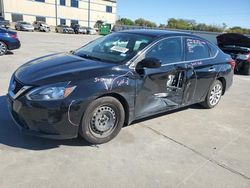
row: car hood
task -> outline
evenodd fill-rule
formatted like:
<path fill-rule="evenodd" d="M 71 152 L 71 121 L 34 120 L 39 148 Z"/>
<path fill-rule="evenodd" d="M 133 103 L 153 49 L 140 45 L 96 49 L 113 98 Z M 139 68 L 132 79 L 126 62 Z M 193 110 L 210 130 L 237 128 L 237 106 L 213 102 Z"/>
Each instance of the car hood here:
<path fill-rule="evenodd" d="M 94 61 L 82 58 L 78 56 L 73 55 L 69 53 L 62 54 L 55 54 L 42 57 L 31 61 L 18 68 L 15 74 L 16 79 L 26 85 L 32 85 L 36 86 L 61 82 L 79 80 L 93 77 L 98 76 L 101 74 L 105 74 L 105 71 L 109 70 L 114 64 L 100 62 L 98 61 Z"/>
<path fill-rule="evenodd" d="M 231 45 L 237 46 L 250 48 L 250 38 L 246 36 L 240 34 L 232 33 L 227 33 L 225 34 L 224 34 L 217 36 L 217 40 L 218 46 L 222 46 Z"/>

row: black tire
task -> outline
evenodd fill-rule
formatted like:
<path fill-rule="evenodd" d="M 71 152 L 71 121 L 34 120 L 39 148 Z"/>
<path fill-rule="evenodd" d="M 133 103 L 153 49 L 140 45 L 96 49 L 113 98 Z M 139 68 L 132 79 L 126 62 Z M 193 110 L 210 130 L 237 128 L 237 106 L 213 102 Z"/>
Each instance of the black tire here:
<path fill-rule="evenodd" d="M 55 29 L 55 32 L 58 33 L 58 31 L 59 30 Z"/>
<path fill-rule="evenodd" d="M 219 102 L 221 98 L 223 90 L 223 86 L 221 82 L 222 81 L 216 80 L 210 87 L 206 97 L 205 99 L 206 100 L 201 103 L 201 104 L 204 108 L 209 109 L 213 108 L 218 105 Z M 215 91 L 215 87 L 221 88 L 216 92 Z M 217 93 L 219 94 L 214 94 L 212 93 Z"/>
<path fill-rule="evenodd" d="M 97 99 L 90 104 L 84 113 L 79 131 L 80 135 L 87 141 L 92 144 L 102 144 L 107 142 L 111 140 L 116 136 L 117 136 L 124 124 L 125 118 L 125 112 L 123 106 L 116 98 L 110 97 L 103 97 L 98 99 Z M 108 129 L 108 130 L 101 132 L 101 131 L 97 129 L 101 127 L 101 128 Z M 105 125 L 111 122 L 112 122 L 112 127 L 109 126 L 111 125 Z M 103 120 L 104 116 L 107 118 Z M 100 119 L 100 115 L 103 115 L 101 117 Z M 104 113 L 105 115 L 103 116 Z M 105 121 L 104 123 L 102 122 Z"/>
<path fill-rule="evenodd" d="M 250 75 L 250 61 L 249 63 L 245 63 L 244 68 L 243 66 L 242 73 L 245 75 Z"/>
<path fill-rule="evenodd" d="M 0 56 L 2 56 L 6 54 L 8 50 L 8 48 L 6 44 L 2 41 L 0 41 Z"/>

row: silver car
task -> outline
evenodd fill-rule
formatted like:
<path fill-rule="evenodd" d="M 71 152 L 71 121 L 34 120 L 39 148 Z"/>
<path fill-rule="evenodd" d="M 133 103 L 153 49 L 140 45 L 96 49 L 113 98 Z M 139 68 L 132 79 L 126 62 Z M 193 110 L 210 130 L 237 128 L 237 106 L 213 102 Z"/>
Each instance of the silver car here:
<path fill-rule="evenodd" d="M 22 21 L 18 21 L 15 25 L 15 29 L 19 31 L 29 31 L 33 32 L 34 30 L 34 28 L 30 23 Z"/>
<path fill-rule="evenodd" d="M 50 30 L 50 28 L 48 24 L 42 21 L 34 21 L 33 24 L 35 30 L 43 32 L 49 32 Z"/>
<path fill-rule="evenodd" d="M 70 27 L 65 25 L 58 25 L 55 29 L 56 33 L 66 33 L 73 34 L 74 32 L 73 28 Z"/>

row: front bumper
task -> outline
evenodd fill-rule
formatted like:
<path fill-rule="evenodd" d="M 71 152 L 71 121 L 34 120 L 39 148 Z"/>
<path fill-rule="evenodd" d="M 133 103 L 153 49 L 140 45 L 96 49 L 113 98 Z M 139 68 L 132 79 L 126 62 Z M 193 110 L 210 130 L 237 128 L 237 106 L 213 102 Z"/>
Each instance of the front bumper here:
<path fill-rule="evenodd" d="M 25 96 L 23 96 L 15 100 L 14 101 L 10 95 L 8 95 L 8 106 L 11 116 L 18 127 L 23 133 L 36 136 L 53 139 L 69 139 L 74 138 L 78 136 L 78 131 L 82 113 L 81 108 L 79 103 L 72 101 L 68 103 L 67 101 L 59 102 L 58 101 L 52 102 L 38 102 L 28 101 Z"/>

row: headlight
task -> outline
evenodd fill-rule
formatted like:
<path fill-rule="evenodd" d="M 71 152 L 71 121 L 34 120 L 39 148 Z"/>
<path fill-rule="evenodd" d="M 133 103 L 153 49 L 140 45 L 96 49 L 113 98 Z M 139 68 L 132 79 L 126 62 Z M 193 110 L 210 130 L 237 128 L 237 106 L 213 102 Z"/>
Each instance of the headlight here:
<path fill-rule="evenodd" d="M 244 55 L 246 54 L 241 54 L 237 56 L 237 59 L 244 60 L 248 60 L 250 58 L 250 54 Z"/>
<path fill-rule="evenodd" d="M 58 83 L 60 84 L 49 85 L 33 89 L 28 94 L 27 92 L 26 96 L 28 100 L 41 101 L 47 101 L 64 99 L 72 93 L 76 87 L 77 86 L 72 86 L 68 84 L 70 83 Z"/>

